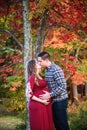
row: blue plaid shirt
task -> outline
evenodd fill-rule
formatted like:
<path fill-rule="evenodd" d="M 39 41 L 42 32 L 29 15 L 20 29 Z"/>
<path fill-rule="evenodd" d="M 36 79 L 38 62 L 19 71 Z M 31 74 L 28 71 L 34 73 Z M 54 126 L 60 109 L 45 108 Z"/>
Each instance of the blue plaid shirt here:
<path fill-rule="evenodd" d="M 51 66 L 49 66 L 46 70 L 46 74 L 45 72 L 47 83 L 48 81 L 48 87 L 50 90 L 50 95 L 52 98 L 54 103 L 54 101 L 60 101 L 64 99 L 68 98 L 68 96 L 66 88 L 67 84 L 66 86 L 66 81 L 64 77 L 64 74 L 61 68 L 57 65 L 53 63 L 52 62 Z"/>

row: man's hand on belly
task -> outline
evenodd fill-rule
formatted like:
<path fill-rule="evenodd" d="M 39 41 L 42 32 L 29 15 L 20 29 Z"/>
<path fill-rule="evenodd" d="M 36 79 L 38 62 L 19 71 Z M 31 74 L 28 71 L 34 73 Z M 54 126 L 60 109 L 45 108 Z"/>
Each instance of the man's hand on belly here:
<path fill-rule="evenodd" d="M 49 100 L 50 98 L 50 93 L 44 90 L 43 89 L 44 94 L 40 95 L 39 94 L 39 98 L 45 100 Z"/>

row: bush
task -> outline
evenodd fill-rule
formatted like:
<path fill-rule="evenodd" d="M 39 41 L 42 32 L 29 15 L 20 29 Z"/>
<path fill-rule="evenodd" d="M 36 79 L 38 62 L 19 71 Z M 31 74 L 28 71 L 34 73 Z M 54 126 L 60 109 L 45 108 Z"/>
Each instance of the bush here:
<path fill-rule="evenodd" d="M 85 102 L 82 107 L 81 105 L 78 109 L 77 107 L 77 112 L 72 114 L 70 114 L 70 126 L 71 130 L 87 130 L 87 102 Z"/>
<path fill-rule="evenodd" d="M 26 125 L 24 124 L 19 124 L 21 125 L 17 125 L 15 129 L 16 130 L 26 130 Z"/>
<path fill-rule="evenodd" d="M 8 111 L 15 111 L 13 110 L 20 111 L 24 111 L 26 107 L 25 104 L 25 93 L 24 88 L 25 90 L 24 85 L 24 78 L 20 76 L 9 76 L 8 78 L 8 82 L 6 85 L 5 83 L 3 87 L 5 90 L 6 98 L 7 99 L 3 101 L 3 104 L 7 107 Z M 9 91 L 6 91 L 7 90 Z"/>

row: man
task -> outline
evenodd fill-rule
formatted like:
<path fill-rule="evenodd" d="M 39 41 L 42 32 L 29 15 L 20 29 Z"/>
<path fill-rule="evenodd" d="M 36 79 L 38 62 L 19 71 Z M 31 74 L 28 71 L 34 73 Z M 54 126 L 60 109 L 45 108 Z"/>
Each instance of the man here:
<path fill-rule="evenodd" d="M 68 96 L 66 88 L 66 81 L 64 77 L 64 74 L 62 70 L 59 66 L 55 64 L 50 61 L 50 57 L 49 53 L 45 52 L 41 52 L 40 54 L 39 52 L 37 59 L 39 63 L 41 66 L 42 67 L 46 68 L 46 74 L 45 72 L 46 79 L 48 83 L 48 88 L 50 89 L 50 93 L 45 91 L 44 90 L 44 94 L 42 95 L 40 95 L 41 100 L 42 99 L 44 99 L 49 100 L 47 99 L 52 98 L 52 103 L 53 101 L 52 105 L 53 113 L 54 122 L 56 130 L 70 130 L 69 128 L 67 116 L 67 110 L 68 100 Z"/>

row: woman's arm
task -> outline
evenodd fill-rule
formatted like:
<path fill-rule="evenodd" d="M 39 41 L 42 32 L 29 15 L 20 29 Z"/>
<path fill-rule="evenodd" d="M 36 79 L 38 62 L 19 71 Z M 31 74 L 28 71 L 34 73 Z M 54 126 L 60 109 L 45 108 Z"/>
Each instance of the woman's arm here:
<path fill-rule="evenodd" d="M 47 100 L 43 100 L 33 95 L 31 98 L 31 99 L 44 104 L 44 105 L 48 105 L 49 103 L 49 101 Z"/>

